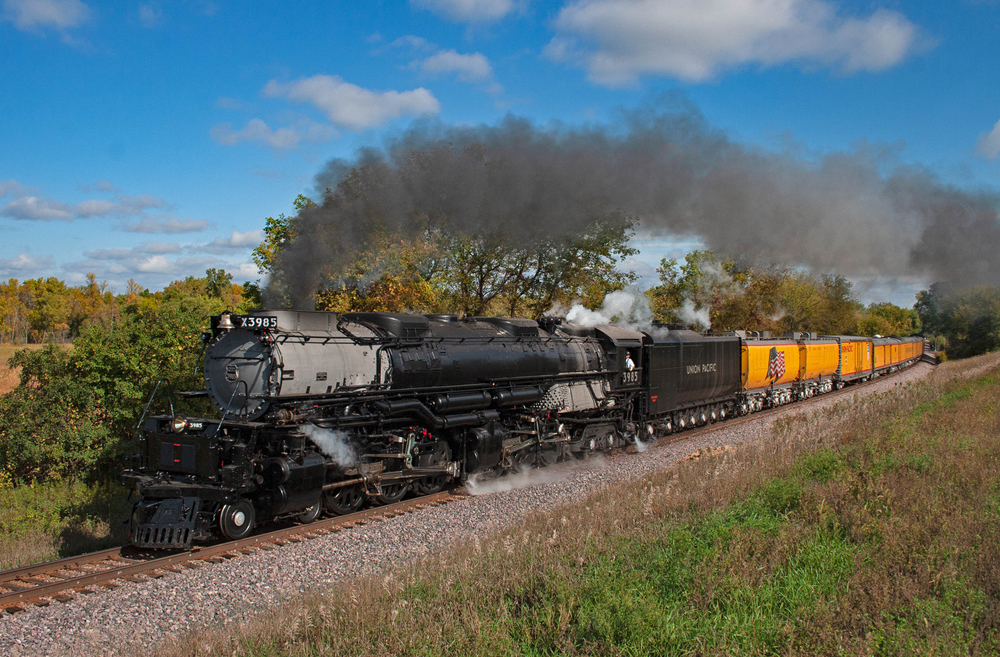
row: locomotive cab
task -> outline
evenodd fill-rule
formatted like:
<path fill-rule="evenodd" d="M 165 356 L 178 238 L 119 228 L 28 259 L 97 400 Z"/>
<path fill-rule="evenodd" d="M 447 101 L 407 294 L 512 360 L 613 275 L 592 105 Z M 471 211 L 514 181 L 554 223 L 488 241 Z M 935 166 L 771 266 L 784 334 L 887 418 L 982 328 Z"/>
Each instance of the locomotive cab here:
<path fill-rule="evenodd" d="M 611 374 L 611 387 L 613 391 L 639 391 L 643 382 L 643 372 L 644 354 L 643 343 L 646 336 L 641 332 L 611 325 L 595 326 L 594 330 L 603 347 L 607 359 L 606 368 Z"/>

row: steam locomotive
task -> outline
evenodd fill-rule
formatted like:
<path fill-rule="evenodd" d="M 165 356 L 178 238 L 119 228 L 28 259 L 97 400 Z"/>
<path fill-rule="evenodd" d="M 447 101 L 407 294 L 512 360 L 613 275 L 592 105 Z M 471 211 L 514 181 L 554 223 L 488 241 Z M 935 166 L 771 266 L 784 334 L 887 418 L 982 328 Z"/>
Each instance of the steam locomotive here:
<path fill-rule="evenodd" d="M 542 466 L 622 447 L 661 435 L 809 397 L 914 363 L 923 352 L 923 340 L 798 334 L 775 339 L 766 334 L 703 335 L 687 330 L 635 330 L 613 325 L 585 327 L 546 317 L 541 320 L 445 315 L 279 311 L 216 315 L 205 335 L 204 390 L 181 394 L 209 399 L 220 417 L 190 417 L 169 412 L 141 418 L 137 452 L 122 481 L 140 494 L 129 521 L 129 541 L 142 548 L 181 548 L 219 536 L 234 540 L 250 534 L 256 525 L 285 517 L 309 522 L 322 514 L 348 514 L 368 503 L 387 505 L 410 493 L 427 494 L 474 475 L 495 476 L 523 467 Z"/>

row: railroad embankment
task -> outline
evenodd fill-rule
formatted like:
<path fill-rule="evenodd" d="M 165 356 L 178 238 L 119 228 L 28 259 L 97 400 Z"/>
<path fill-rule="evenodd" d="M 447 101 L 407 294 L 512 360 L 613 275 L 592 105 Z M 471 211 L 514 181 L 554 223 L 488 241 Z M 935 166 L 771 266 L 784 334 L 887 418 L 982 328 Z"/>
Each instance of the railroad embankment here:
<path fill-rule="evenodd" d="M 928 378 L 778 421 L 765 439 L 702 450 L 670 468 L 627 482 L 615 482 L 576 502 L 531 515 L 496 534 L 445 550 L 371 578 L 355 579 L 227 632 L 200 632 L 170 650 L 170 654 L 272 655 L 277 654 L 802 654 L 996 654 L 1000 648 L 1000 354 L 946 363 Z"/>

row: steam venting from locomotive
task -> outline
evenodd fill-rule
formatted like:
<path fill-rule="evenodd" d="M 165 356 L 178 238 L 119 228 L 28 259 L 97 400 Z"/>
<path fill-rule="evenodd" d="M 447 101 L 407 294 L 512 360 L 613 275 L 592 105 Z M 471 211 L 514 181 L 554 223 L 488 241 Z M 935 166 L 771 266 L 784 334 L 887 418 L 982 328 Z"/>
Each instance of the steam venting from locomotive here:
<path fill-rule="evenodd" d="M 300 429 L 318 447 L 321 452 L 330 458 L 330 460 L 342 468 L 348 468 L 354 466 L 358 463 L 358 454 L 351 445 L 349 436 L 341 431 L 325 429 L 309 424 L 303 424 Z"/>
<path fill-rule="evenodd" d="M 354 160 L 331 160 L 317 178 L 318 190 L 330 190 L 321 204 L 298 215 L 298 237 L 280 253 L 272 278 L 290 289 L 293 306 L 307 308 L 319 285 L 317 264 L 345 265 L 375 230 L 390 229 L 405 239 L 418 239 L 429 229 L 477 237 L 503 235 L 512 240 L 555 239 L 577 235 L 597 218 L 619 211 L 639 218 L 643 232 L 700 236 L 712 250 L 752 262 L 774 262 L 856 277 L 920 277 L 957 285 L 1000 283 L 1000 199 L 994 192 L 962 190 L 945 184 L 928 170 L 900 165 L 894 147 L 861 143 L 852 151 L 809 156 L 793 145 L 776 152 L 741 144 L 709 125 L 696 108 L 676 97 L 666 97 L 639 109 L 623 111 L 615 124 L 572 127 L 556 124 L 541 126 L 511 115 L 495 125 L 450 126 L 425 121 L 387 141 L 381 149 L 362 149 Z"/>

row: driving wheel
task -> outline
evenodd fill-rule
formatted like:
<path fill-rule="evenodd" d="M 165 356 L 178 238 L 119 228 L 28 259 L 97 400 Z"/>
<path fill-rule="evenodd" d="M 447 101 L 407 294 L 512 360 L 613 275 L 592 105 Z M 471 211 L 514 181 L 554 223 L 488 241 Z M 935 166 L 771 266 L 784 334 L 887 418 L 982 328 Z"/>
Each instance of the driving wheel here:
<path fill-rule="evenodd" d="M 333 489 L 324 493 L 323 501 L 326 511 L 333 515 L 345 515 L 356 512 L 362 505 L 365 499 L 365 495 L 361 486 L 345 486 Z"/>

